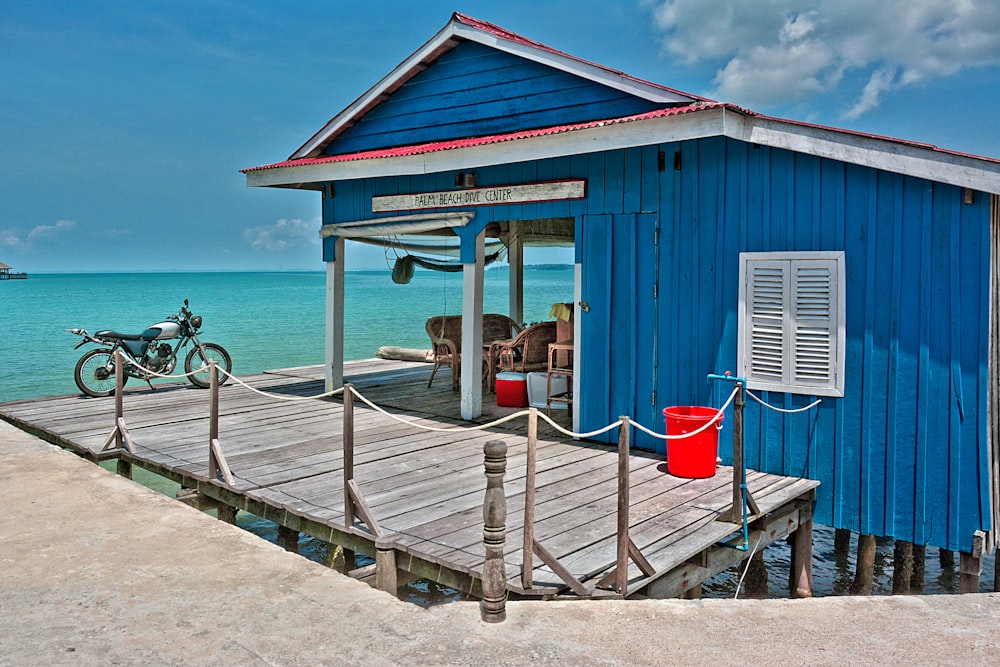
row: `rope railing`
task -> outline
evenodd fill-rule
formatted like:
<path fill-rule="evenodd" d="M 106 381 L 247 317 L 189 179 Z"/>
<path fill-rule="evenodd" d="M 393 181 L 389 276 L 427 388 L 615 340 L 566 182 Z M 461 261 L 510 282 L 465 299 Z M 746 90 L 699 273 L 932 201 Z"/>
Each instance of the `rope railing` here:
<path fill-rule="evenodd" d="M 631 558 L 647 577 L 654 572 L 628 534 L 629 490 L 629 433 L 632 427 L 656 439 L 667 441 L 695 437 L 713 426 L 720 429 L 724 413 L 736 399 L 741 414 L 743 385 L 738 384 L 718 411 L 698 428 L 688 433 L 670 435 L 656 432 L 624 416 L 601 428 L 586 432 L 576 432 L 562 426 L 536 408 L 521 410 L 484 424 L 442 427 L 426 425 L 390 412 L 367 397 L 349 383 L 337 389 L 312 396 L 287 396 L 260 390 L 232 374 L 212 360 L 208 365 L 188 373 L 173 375 L 162 374 L 135 364 L 143 372 L 155 377 L 167 379 L 181 379 L 208 371 L 210 379 L 209 478 L 230 488 L 235 487 L 236 481 L 227 463 L 220 444 L 218 427 L 220 374 L 232 379 L 236 385 L 267 398 L 288 401 L 314 400 L 344 395 L 344 439 L 345 529 L 355 530 L 355 517 L 364 522 L 376 538 L 383 538 L 383 532 L 353 477 L 354 435 L 354 398 L 383 416 L 416 429 L 439 433 L 484 431 L 523 417 L 528 417 L 528 492 L 525 496 L 524 531 L 525 541 L 524 586 L 531 588 L 531 555 L 537 555 L 579 595 L 590 595 L 588 589 L 567 570 L 533 537 L 534 509 L 534 483 L 537 419 L 541 418 L 557 432 L 569 438 L 589 439 L 619 428 L 618 517 L 616 564 L 613 569 L 597 586 L 609 584 L 623 597 L 628 594 L 627 568 Z M 105 450 L 113 441 L 117 447 L 135 455 L 134 445 L 122 418 L 122 368 L 124 360 L 119 353 L 116 364 L 116 415 L 115 428 L 105 443 Z M 742 451 L 738 458 L 734 442 L 734 487 L 743 494 L 743 521 L 745 534 L 747 493 L 745 477 L 738 479 L 742 465 Z M 804 412 L 821 404 L 821 399 L 799 409 L 781 409 L 769 404 L 750 392 L 745 391 L 756 401 L 768 409 L 784 413 Z M 737 495 L 734 490 L 732 521 L 738 516 Z M 735 429 L 742 431 L 741 419 L 736 419 Z"/>

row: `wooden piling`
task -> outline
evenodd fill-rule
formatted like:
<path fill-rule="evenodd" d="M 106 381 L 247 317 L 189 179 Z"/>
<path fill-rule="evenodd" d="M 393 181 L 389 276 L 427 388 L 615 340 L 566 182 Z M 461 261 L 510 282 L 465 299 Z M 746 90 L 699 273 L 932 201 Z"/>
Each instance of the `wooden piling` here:
<path fill-rule="evenodd" d="M 235 525 L 237 519 L 238 509 L 228 504 L 220 503 L 217 512 L 217 516 L 219 520 L 229 524 Z"/>
<path fill-rule="evenodd" d="M 497 623 L 506 621 L 506 571 L 503 556 L 506 536 L 505 525 L 507 510 L 503 482 L 506 469 L 507 445 L 501 440 L 491 440 L 484 445 L 484 465 L 487 484 L 483 509 L 484 526 L 483 531 L 485 554 L 482 581 L 483 596 L 480 603 L 481 617 L 484 622 Z"/>
<path fill-rule="evenodd" d="M 894 546 L 892 592 L 894 595 L 907 594 L 911 593 L 911 585 L 913 574 L 914 564 L 913 543 L 901 540 L 896 540 Z"/>
<path fill-rule="evenodd" d="M 926 549 L 925 545 L 917 544 L 913 544 L 913 570 L 910 587 L 911 592 L 918 593 L 922 592 L 925 584 L 926 560 Z"/>
<path fill-rule="evenodd" d="M 849 556 L 852 535 L 851 531 L 847 529 L 837 528 L 834 535 L 834 552 L 836 560 L 846 560 Z"/>
<path fill-rule="evenodd" d="M 392 544 L 382 539 L 378 539 L 375 544 L 376 550 L 376 580 L 375 584 L 377 589 L 388 593 L 394 596 L 397 595 L 398 583 L 398 573 L 396 552 Z"/>
<path fill-rule="evenodd" d="M 985 534 L 981 531 L 976 531 L 973 537 L 971 550 L 967 552 L 960 552 L 959 572 L 960 576 L 960 593 L 979 593 L 981 575 L 983 567 L 983 560 L 985 541 Z"/>
<path fill-rule="evenodd" d="M 299 539 L 299 532 L 284 526 L 278 525 L 278 544 L 282 546 L 286 551 L 297 554 L 299 553 L 299 547 L 298 543 Z"/>
<path fill-rule="evenodd" d="M 955 567 L 955 563 L 954 552 L 949 550 L 941 549 L 939 551 L 939 560 L 940 568 L 944 571 L 951 572 Z"/>
<path fill-rule="evenodd" d="M 850 595 L 872 595 L 875 556 L 877 549 L 876 540 L 874 534 L 860 534 L 858 540 L 855 578 L 850 590 Z"/>
<path fill-rule="evenodd" d="M 789 541 L 791 548 L 791 560 L 789 570 L 789 588 L 790 596 L 794 598 L 807 598 L 813 596 L 812 581 L 812 548 L 813 530 L 812 511 L 811 507 L 800 509 L 800 516 L 799 527 L 789 535 Z"/>
<path fill-rule="evenodd" d="M 742 597 L 752 599 L 763 599 L 767 597 L 768 591 L 768 576 L 764 559 L 763 550 L 754 552 L 749 558 L 741 562 L 740 569 L 743 573 L 743 587 L 744 593 Z"/>

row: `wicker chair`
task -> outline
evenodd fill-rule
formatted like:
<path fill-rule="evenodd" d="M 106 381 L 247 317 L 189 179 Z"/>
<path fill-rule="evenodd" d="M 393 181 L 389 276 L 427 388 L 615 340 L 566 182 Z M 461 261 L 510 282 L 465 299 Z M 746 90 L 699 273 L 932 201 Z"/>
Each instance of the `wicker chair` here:
<path fill-rule="evenodd" d="M 506 341 L 498 341 L 491 346 L 491 357 L 498 360 L 498 370 L 505 371 L 527 372 L 538 370 L 546 370 L 548 366 L 548 344 L 556 342 L 556 321 L 548 321 L 539 323 L 526 328 L 517 335 L 514 339 Z"/>
<path fill-rule="evenodd" d="M 425 329 L 430 338 L 434 357 L 434 366 L 428 384 L 429 388 L 440 366 L 449 366 L 452 371 L 452 389 L 457 391 L 459 387 L 462 344 L 462 315 L 444 315 L 429 318 L 425 325 Z M 508 339 L 517 335 L 521 329 L 512 319 L 504 315 L 491 313 L 483 315 L 483 341 L 489 342 Z M 484 382 L 492 382 L 492 357 L 488 357 Z"/>

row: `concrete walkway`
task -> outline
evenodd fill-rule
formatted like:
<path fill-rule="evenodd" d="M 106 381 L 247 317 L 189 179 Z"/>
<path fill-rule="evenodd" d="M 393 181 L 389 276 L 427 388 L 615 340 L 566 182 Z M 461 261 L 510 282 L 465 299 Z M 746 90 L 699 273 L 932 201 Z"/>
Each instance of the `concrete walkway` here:
<path fill-rule="evenodd" d="M 491 626 L 480 622 L 477 603 L 456 602 L 426 610 L 400 601 L 120 477 L 0 422 L 0 665 L 441 665 L 510 665 L 815 664 L 819 665 L 995 663 L 1000 657 L 1000 594 L 758 601 L 678 601 L 508 603 L 508 622 Z"/>

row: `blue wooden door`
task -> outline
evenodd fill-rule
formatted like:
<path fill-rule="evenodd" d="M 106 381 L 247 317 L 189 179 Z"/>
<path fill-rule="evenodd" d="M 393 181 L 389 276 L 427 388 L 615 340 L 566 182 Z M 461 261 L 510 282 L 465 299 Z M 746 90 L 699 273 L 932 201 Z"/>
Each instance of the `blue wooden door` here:
<path fill-rule="evenodd" d="M 586 308 L 581 315 L 581 390 L 575 407 L 580 411 L 580 424 L 583 431 L 597 430 L 625 414 L 648 427 L 662 432 L 656 412 L 654 390 L 656 383 L 656 303 L 657 299 L 656 214 L 623 214 L 619 215 L 586 215 L 582 223 L 581 259 L 582 263 L 581 296 Z M 633 435 L 633 446 L 650 449 L 657 448 L 655 439 L 636 431 Z M 615 429 L 598 439 L 608 442 L 617 441 L 618 433 Z"/>

